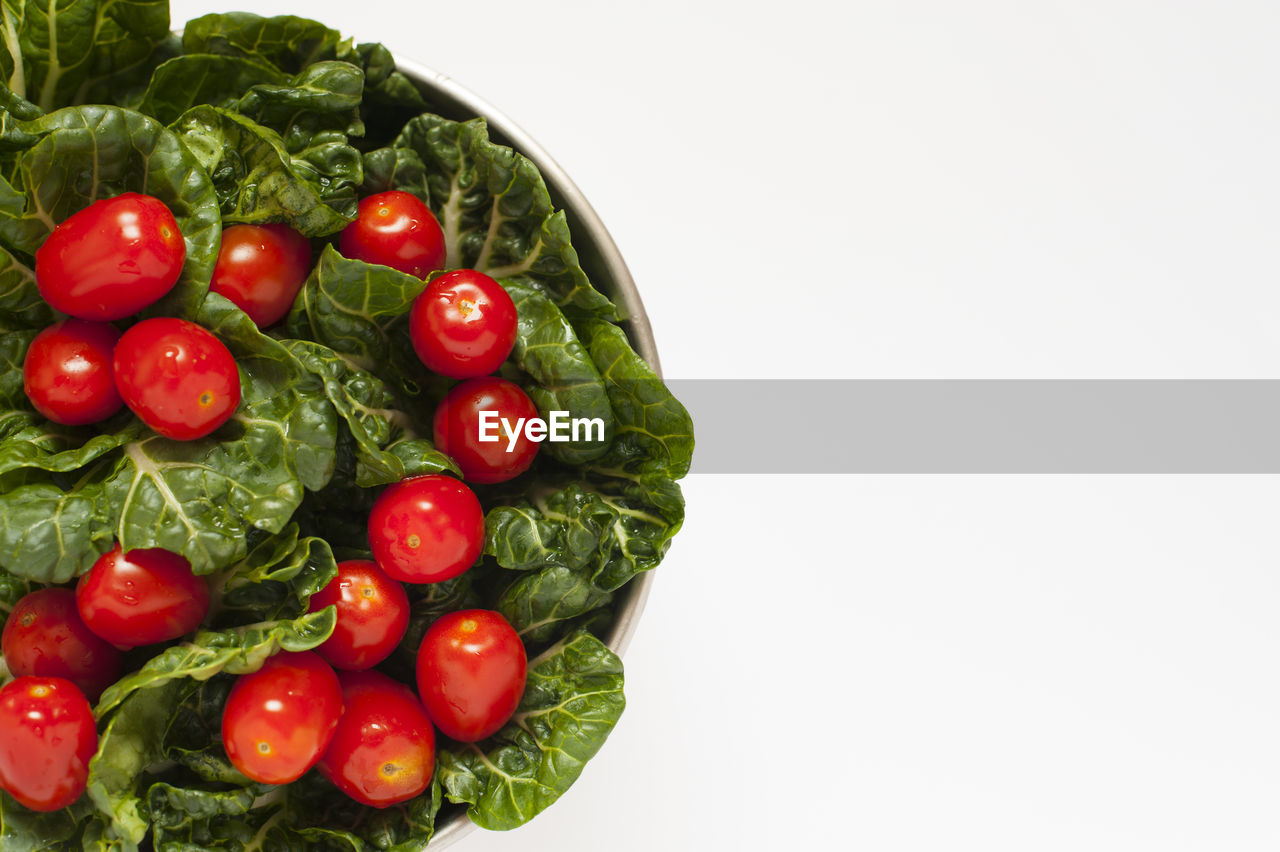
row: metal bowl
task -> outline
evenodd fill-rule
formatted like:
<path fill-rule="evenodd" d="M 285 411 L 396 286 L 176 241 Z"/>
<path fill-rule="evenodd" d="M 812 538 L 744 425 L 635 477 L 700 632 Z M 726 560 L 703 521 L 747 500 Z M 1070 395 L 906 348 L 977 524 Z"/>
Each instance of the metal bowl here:
<path fill-rule="evenodd" d="M 433 109 L 448 118 L 459 120 L 484 117 L 492 140 L 511 147 L 534 162 L 545 180 L 554 206 L 565 211 L 581 264 L 594 285 L 617 303 L 629 341 L 660 377 L 661 370 L 652 330 L 636 285 L 614 241 L 586 198 L 550 155 L 502 112 L 442 73 L 396 56 L 396 67 L 416 84 Z M 615 606 L 615 619 L 603 640 L 616 653 L 622 655 L 630 641 L 648 597 L 653 577 L 652 572 L 644 572 L 627 584 Z M 429 848 L 434 851 L 454 843 L 476 828 L 461 808 L 441 816 Z"/>

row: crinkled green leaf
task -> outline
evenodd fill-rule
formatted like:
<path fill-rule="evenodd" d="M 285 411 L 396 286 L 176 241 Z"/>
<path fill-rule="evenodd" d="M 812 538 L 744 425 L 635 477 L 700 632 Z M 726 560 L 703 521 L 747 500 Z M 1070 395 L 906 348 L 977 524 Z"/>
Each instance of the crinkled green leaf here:
<path fill-rule="evenodd" d="M 209 583 L 215 595 L 211 610 L 216 615 L 217 623 L 242 623 L 247 620 L 266 620 L 298 617 L 305 612 L 312 595 L 324 587 L 336 574 L 336 561 L 329 545 L 322 539 L 314 537 L 300 538 L 297 524 L 290 524 L 281 534 L 266 538 L 250 551 L 245 558 L 212 576 Z"/>
<path fill-rule="evenodd" d="M 389 484 L 410 476 L 448 471 L 458 474 L 457 468 L 449 458 L 435 449 L 430 440 L 418 436 L 408 415 L 394 407 L 395 398 L 377 376 L 354 367 L 328 347 L 306 340 L 285 340 L 285 345 L 304 367 L 323 382 L 326 396 L 345 423 L 355 441 L 355 483 L 362 487 Z"/>
<path fill-rule="evenodd" d="M 123 849 L 134 849 L 146 835 L 149 825 L 141 792 L 145 785 L 145 771 L 163 756 L 163 736 L 169 720 L 180 703 L 196 687 L 193 680 L 171 680 L 131 695 L 102 731 L 97 753 L 90 763 L 87 792 L 94 805 L 107 820 L 102 839 L 119 843 Z"/>
<path fill-rule="evenodd" d="M 615 317 L 614 305 L 591 285 L 572 246 L 563 214 L 554 210 L 545 184 L 534 163 L 511 149 L 490 142 L 483 118 L 461 123 L 426 113 L 408 122 L 392 146 L 413 150 L 425 165 L 430 205 L 442 225 L 448 252 L 447 268 L 475 268 L 497 278 L 511 278 L 543 291 L 560 307 L 606 318 Z"/>
<path fill-rule="evenodd" d="M 552 412 L 568 412 L 569 419 L 590 421 L 578 437 L 566 426 L 566 432 L 573 440 L 544 442 L 540 450 L 566 463 L 581 464 L 600 457 L 609 449 L 614 430 L 614 417 L 601 375 L 571 325 L 557 306 L 542 292 L 530 286 L 504 281 L 503 285 L 515 304 L 518 316 L 517 335 L 511 358 L 533 381 L 525 383 L 525 389 L 545 420 L 552 423 Z"/>
<path fill-rule="evenodd" d="M 394 269 L 344 257 L 332 246 L 327 245 L 298 296 L 284 326 L 285 333 L 292 337 L 314 340 L 325 345 L 366 371 L 389 365 L 395 351 L 391 338 L 391 326 L 408 311 L 414 300 L 426 287 L 426 281 Z"/>
<path fill-rule="evenodd" d="M 346 144 L 349 136 L 362 136 L 365 130 L 359 113 L 365 83 L 363 70 L 349 62 L 325 61 L 309 65 L 292 78 L 281 83 L 261 83 L 250 88 L 235 105 L 237 111 L 274 130 L 280 134 L 288 151 L 295 153 L 317 148 L 326 143 Z"/>
<path fill-rule="evenodd" d="M 47 480 L 22 485 L 0 492 L 0 568 L 22 577 L 44 583 L 65 583 L 87 570 L 100 554 L 110 549 L 113 543 L 115 509 L 105 496 L 101 483 L 91 482 L 68 492 Z"/>
<path fill-rule="evenodd" d="M 52 310 L 39 294 L 32 266 L 27 260 L 21 259 L 12 251 L 0 246 L 0 312 L 11 324 L 32 328 L 41 328 L 53 323 L 54 317 Z"/>
<path fill-rule="evenodd" d="M 168 60 L 156 68 L 137 108 L 167 125 L 175 121 L 190 108 L 203 104 L 226 107 L 235 105 L 249 87 L 264 83 L 283 84 L 289 77 L 272 65 L 247 57 L 206 54 L 185 54 Z"/>
<path fill-rule="evenodd" d="M 350 40 L 344 40 L 339 33 L 314 20 L 293 16 L 262 17 L 247 11 L 207 15 L 188 21 L 183 30 L 183 45 L 186 53 L 209 53 L 250 57 L 270 62 L 290 74 L 296 73 L 312 63 L 335 59 L 348 59 L 355 53 Z"/>
<path fill-rule="evenodd" d="M 155 46 L 163 42 L 169 34 L 169 8 L 166 0 L 3 0 L 5 38 L 0 41 L 0 68 L 11 89 L 47 110 L 79 101 L 83 90 L 93 78 L 111 75 L 145 62 Z"/>
<path fill-rule="evenodd" d="M 0 848 L 7 852 L 47 852 L 52 849 L 72 848 L 64 845 L 72 841 L 79 830 L 79 824 L 93 812 L 93 806 L 87 797 L 83 797 L 69 807 L 50 812 L 40 812 L 32 811 L 19 804 L 6 793 L 0 791 Z"/>
<path fill-rule="evenodd" d="M 362 181 L 362 159 L 358 151 L 344 144 L 325 144 L 313 159 L 307 152 L 291 154 L 278 133 L 234 112 L 210 106 L 196 106 L 184 113 L 172 126 L 212 180 L 225 224 L 283 222 L 307 236 L 326 236 L 340 231 L 355 214 L 355 191 Z"/>
<path fill-rule="evenodd" d="M 490 740 L 479 744 L 450 746 L 437 752 L 437 769 L 448 800 L 469 804 L 468 816 L 481 827 L 502 831 L 521 826 L 556 801 L 578 778 L 586 762 L 600 749 L 625 709 L 622 662 L 591 634 L 580 630 L 542 655 L 538 660 L 531 661 L 525 693 L 512 721 Z"/>
<path fill-rule="evenodd" d="M 127 675 L 105 690 L 94 711 L 100 718 L 140 690 L 149 690 L 179 679 L 206 680 L 219 673 L 244 674 L 257 671 L 269 657 L 282 650 L 295 652 L 309 650 L 324 642 L 332 632 L 336 621 L 335 609 L 329 607 L 291 620 L 282 620 L 217 631 L 200 631 L 189 641 L 167 648 L 137 671 Z"/>

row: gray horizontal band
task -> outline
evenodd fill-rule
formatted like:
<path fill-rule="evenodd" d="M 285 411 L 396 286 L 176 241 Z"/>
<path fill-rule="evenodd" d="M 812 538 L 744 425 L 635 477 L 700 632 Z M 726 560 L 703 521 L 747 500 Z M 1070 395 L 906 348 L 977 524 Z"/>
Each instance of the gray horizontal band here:
<path fill-rule="evenodd" d="M 697 442 L 693 465 L 694 473 L 1280 473 L 1280 380 L 670 380 L 666 383 L 692 413 Z"/>

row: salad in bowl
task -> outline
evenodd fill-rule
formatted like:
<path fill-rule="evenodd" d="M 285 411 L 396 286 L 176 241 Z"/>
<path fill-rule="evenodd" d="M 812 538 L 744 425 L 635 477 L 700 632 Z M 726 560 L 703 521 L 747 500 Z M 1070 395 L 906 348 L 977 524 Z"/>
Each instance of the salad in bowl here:
<path fill-rule="evenodd" d="M 457 99 L 400 70 L 381 44 L 356 44 L 315 20 L 237 13 L 206 15 L 172 33 L 167 2 L 85 0 L 6 9 L 0 106 L 0 849 L 24 850 L 422 850 L 441 827 L 517 828 L 557 800 L 603 744 L 625 709 L 622 663 L 614 651 L 643 575 L 661 561 L 684 518 L 680 486 L 693 452 L 692 421 L 627 335 L 633 318 L 584 269 L 561 197 L 530 158 L 492 138 L 484 117 L 461 115 Z"/>

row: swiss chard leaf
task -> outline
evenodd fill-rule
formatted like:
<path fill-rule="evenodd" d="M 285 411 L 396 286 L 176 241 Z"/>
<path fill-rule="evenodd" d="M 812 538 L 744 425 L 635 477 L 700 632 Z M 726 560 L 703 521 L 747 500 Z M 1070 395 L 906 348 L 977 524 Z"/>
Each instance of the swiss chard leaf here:
<path fill-rule="evenodd" d="M 616 314 L 612 302 L 592 287 L 577 258 L 563 214 L 554 210 L 545 184 L 534 163 L 511 149 L 490 142 L 483 118 L 460 123 L 427 113 L 409 121 L 391 147 L 413 150 L 425 166 L 430 205 L 443 227 L 447 251 L 447 268 L 475 268 L 497 278 L 510 278 L 545 292 L 558 306 L 586 315 L 613 318 Z"/>
<path fill-rule="evenodd" d="M 40 587 L 26 579 L 12 575 L 0 569 L 0 629 L 2 629 L 12 609 L 21 598 Z"/>
<path fill-rule="evenodd" d="M 263 83 L 250 88 L 236 104 L 237 111 L 278 132 L 284 141 L 286 149 L 293 153 L 318 148 L 325 142 L 345 144 L 349 136 L 363 136 L 364 128 L 359 111 L 364 89 L 364 74 L 359 67 L 348 62 L 324 61 L 307 66 L 290 80 L 280 83 Z"/>
<path fill-rule="evenodd" d="M 273 621 L 220 631 L 201 631 L 190 641 L 169 647 L 137 671 L 125 676 L 104 691 L 95 710 L 96 715 L 102 717 L 140 690 L 151 690 L 172 682 L 187 679 L 204 681 L 219 673 L 244 674 L 257 671 L 269 657 L 281 650 L 297 652 L 312 649 L 326 640 L 332 632 L 336 621 L 335 609 L 329 607 L 291 620 Z"/>
<path fill-rule="evenodd" d="M 113 542 L 115 510 L 107 499 L 100 482 L 88 482 L 69 492 L 47 481 L 23 484 L 0 493 L 0 567 L 24 578 L 47 583 L 65 583 L 88 569 L 100 554 L 110 549 Z"/>
<path fill-rule="evenodd" d="M 150 828 L 141 795 L 146 783 L 147 769 L 162 758 L 164 732 L 177 707 L 195 688 L 195 681 L 171 680 L 152 689 L 134 693 L 107 724 L 100 736 L 98 752 L 90 763 L 87 793 L 97 809 L 106 819 L 102 840 L 119 844 L 123 849 L 136 849 Z"/>
<path fill-rule="evenodd" d="M 346 425 L 355 442 L 355 483 L 362 487 L 389 484 L 410 476 L 447 471 L 460 473 L 452 461 L 434 448 L 430 441 L 417 435 L 409 416 L 396 408 L 393 396 L 376 376 L 353 367 L 343 358 L 326 346 L 306 340 L 286 340 L 285 345 L 303 366 L 323 382 L 326 396 Z"/>
<path fill-rule="evenodd" d="M 183 31 L 183 46 L 186 53 L 210 53 L 255 58 L 269 62 L 293 75 L 312 63 L 328 60 L 350 58 L 355 50 L 349 40 L 343 40 L 339 33 L 314 20 L 293 16 L 263 17 L 246 11 L 221 14 L 210 14 L 189 21 Z"/>
<path fill-rule="evenodd" d="M 518 316 L 517 335 L 511 358 L 533 381 L 524 387 L 544 418 L 549 421 L 553 411 L 569 412 L 571 417 L 592 422 L 579 437 L 570 433 L 571 441 L 547 441 L 542 449 L 553 457 L 568 463 L 584 463 L 600 457 L 608 450 L 613 437 L 614 417 L 600 372 L 579 340 L 573 328 L 558 307 L 540 291 L 535 288 L 511 282 L 502 282 L 516 306 Z"/>
<path fill-rule="evenodd" d="M 164 202 L 180 225 L 186 247 L 186 261 L 175 288 L 151 310 L 161 314 L 193 310 L 207 291 L 220 240 L 220 221 L 216 197 L 208 175 L 175 136 L 155 120 L 135 112 L 108 106 L 86 106 L 60 109 L 25 124 L 24 128 L 39 139 L 18 161 L 19 187 L 0 180 L 0 236 L 11 248 L 31 256 L 57 224 L 97 200 L 132 191 L 154 196 Z"/>
<path fill-rule="evenodd" d="M 459 745 L 442 749 L 437 755 L 437 771 L 449 801 L 469 804 L 468 816 L 481 827 L 498 830 L 518 828 L 553 803 L 577 780 L 586 762 L 600 749 L 625 709 L 622 662 L 602 643 L 586 631 L 578 631 L 531 662 L 525 694 L 511 722 L 489 741 L 481 744 Z"/>
<path fill-rule="evenodd" d="M 93 811 L 93 806 L 86 796 L 69 807 L 50 812 L 31 811 L 15 801 L 6 793 L 0 791 L 0 848 L 7 852 L 47 852 L 52 849 L 69 848 L 63 845 L 71 842 L 79 830 L 79 826 Z"/>
<path fill-rule="evenodd" d="M 171 58 L 156 68 L 137 108 L 167 125 L 175 121 L 190 108 L 204 104 L 230 108 L 237 103 L 249 87 L 262 83 L 283 84 L 289 77 L 272 65 L 246 57 L 209 54 L 188 54 Z"/>
<path fill-rule="evenodd" d="M 110 0 L 3 0 L 5 35 L 0 52 L 0 67 L 13 90 L 48 110 L 78 101 L 92 78 L 107 76 L 146 62 L 155 47 L 169 36 L 169 9 L 167 0 L 130 0 L 121 3 Z"/>
<path fill-rule="evenodd" d="M 424 280 L 391 268 L 344 257 L 331 245 L 325 248 L 298 296 L 284 326 L 286 335 L 321 342 L 365 371 L 384 367 L 400 356 L 392 338 L 392 326 L 408 311 L 414 300 L 427 286 Z"/>
<path fill-rule="evenodd" d="M 217 623 L 242 623 L 248 619 L 263 620 L 298 617 L 304 613 L 312 595 L 324 587 L 336 574 L 336 562 L 331 549 L 324 540 L 314 537 L 300 538 L 297 524 L 291 524 L 281 534 L 267 538 L 251 550 L 245 558 L 214 575 L 209 583 L 214 595 L 209 617 Z"/>
<path fill-rule="evenodd" d="M 291 154 L 279 134 L 235 112 L 210 106 L 197 106 L 184 113 L 172 126 L 212 180 L 225 223 L 247 223 L 284 222 L 308 237 L 326 236 L 340 231 L 355 214 L 357 188 L 362 180 L 362 158 L 358 151 L 344 144 L 327 141 L 317 148 Z"/>
<path fill-rule="evenodd" d="M 52 323 L 54 318 L 53 312 L 38 292 L 32 265 L 25 259 L 21 259 L 13 252 L 0 245 L 0 313 L 11 325 L 32 328 L 43 327 Z"/>

